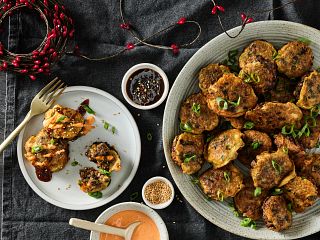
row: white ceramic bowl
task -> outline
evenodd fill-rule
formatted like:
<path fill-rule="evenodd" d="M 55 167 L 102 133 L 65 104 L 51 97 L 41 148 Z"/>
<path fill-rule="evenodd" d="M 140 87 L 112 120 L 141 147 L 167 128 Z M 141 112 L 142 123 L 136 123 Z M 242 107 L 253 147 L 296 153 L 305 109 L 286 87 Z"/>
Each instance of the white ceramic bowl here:
<path fill-rule="evenodd" d="M 181 169 L 171 160 L 171 147 L 173 139 L 179 132 L 179 111 L 180 105 L 186 97 L 199 90 L 198 85 L 198 76 L 199 70 L 210 63 L 221 62 L 226 59 L 228 52 L 235 49 L 241 50 L 251 42 L 258 39 L 264 39 L 274 44 L 277 49 L 289 41 L 296 40 L 301 37 L 308 38 L 311 42 L 310 46 L 314 54 L 314 68 L 320 67 L 320 31 L 302 24 L 284 21 L 263 21 L 248 24 L 244 30 L 237 38 L 233 39 L 228 37 L 223 33 L 207 43 L 194 54 L 182 69 L 171 88 L 166 104 L 163 121 L 163 140 L 164 150 L 168 166 L 173 178 L 179 189 L 188 202 L 203 216 L 209 221 L 218 226 L 230 232 L 247 238 L 260 239 L 294 239 L 303 237 L 314 233 L 320 231 L 320 200 L 310 207 L 303 213 L 293 214 L 293 224 L 288 230 L 281 232 L 275 232 L 267 229 L 262 221 L 257 221 L 257 230 L 240 226 L 241 219 L 234 216 L 229 206 L 229 199 L 223 202 L 212 201 L 208 201 L 200 188 L 191 182 L 191 177 L 182 173 Z M 232 36 L 237 33 L 241 27 L 237 27 L 228 31 Z"/>
<path fill-rule="evenodd" d="M 121 89 L 122 89 L 122 93 L 126 101 L 132 106 L 139 109 L 143 110 L 147 110 L 152 109 L 160 105 L 166 98 L 168 94 L 169 90 L 169 83 L 168 78 L 164 71 L 156 65 L 148 63 L 142 63 L 135 65 L 128 70 L 123 77 Z M 139 105 L 132 101 L 128 95 L 126 88 L 126 86 L 130 76 L 135 72 L 142 69 L 146 69 L 147 68 L 153 70 L 159 73 L 163 80 L 164 84 L 164 91 L 160 99 L 156 102 L 150 105 L 145 106 Z"/>
<path fill-rule="evenodd" d="M 104 224 L 110 217 L 119 212 L 127 210 L 134 210 L 139 211 L 145 214 L 153 220 L 157 227 L 159 231 L 160 235 L 160 240 L 169 240 L 169 235 L 165 224 L 161 217 L 152 209 L 145 205 L 140 203 L 132 202 L 124 202 L 115 205 L 107 209 L 102 213 L 100 215 L 96 220 L 95 222 L 98 223 Z M 90 240 L 99 240 L 100 238 L 100 233 L 91 231 L 90 238 Z"/>
<path fill-rule="evenodd" d="M 150 207 L 154 209 L 163 209 L 169 206 L 172 202 L 174 198 L 175 192 L 174 193 L 174 188 L 171 182 L 167 179 L 163 177 L 157 176 L 156 177 L 150 178 L 144 185 L 142 189 L 142 197 L 145 203 Z M 169 200 L 161 204 L 154 204 L 149 201 L 145 198 L 144 191 L 145 193 L 145 188 L 150 184 L 156 181 L 162 181 L 168 184 L 171 189 L 172 194 Z"/>

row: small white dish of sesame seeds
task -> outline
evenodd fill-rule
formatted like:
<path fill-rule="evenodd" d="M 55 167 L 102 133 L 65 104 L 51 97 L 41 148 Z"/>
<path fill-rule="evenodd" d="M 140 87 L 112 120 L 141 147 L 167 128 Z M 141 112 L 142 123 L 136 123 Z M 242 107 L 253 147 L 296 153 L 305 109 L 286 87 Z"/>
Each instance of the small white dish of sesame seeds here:
<path fill-rule="evenodd" d="M 142 189 L 142 197 L 144 202 L 150 207 L 154 209 L 163 209 L 169 206 L 172 202 L 174 198 L 174 188 L 172 184 L 169 180 L 165 178 L 160 176 L 155 176 L 157 177 L 150 178 L 144 185 Z"/>

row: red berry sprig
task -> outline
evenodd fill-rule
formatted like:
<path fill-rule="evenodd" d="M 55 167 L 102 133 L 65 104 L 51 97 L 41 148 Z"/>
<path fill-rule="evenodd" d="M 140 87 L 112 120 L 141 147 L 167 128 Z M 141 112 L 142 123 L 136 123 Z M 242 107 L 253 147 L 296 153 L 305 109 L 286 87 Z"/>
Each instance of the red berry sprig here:
<path fill-rule="evenodd" d="M 3 48 L 5 47 L 0 43 L 0 71 L 11 71 L 29 76 L 30 80 L 35 80 L 40 73 L 47 74 L 51 74 L 51 66 L 58 61 L 65 52 L 65 48 L 67 43 L 74 35 L 73 19 L 69 15 L 65 7 L 55 0 L 0 0 L 0 24 L 2 23 L 5 17 L 11 14 L 16 10 L 25 8 L 25 7 L 39 12 L 41 17 L 45 22 L 47 30 L 47 33 L 39 47 L 30 53 L 26 54 L 19 54 L 13 53 Z"/>

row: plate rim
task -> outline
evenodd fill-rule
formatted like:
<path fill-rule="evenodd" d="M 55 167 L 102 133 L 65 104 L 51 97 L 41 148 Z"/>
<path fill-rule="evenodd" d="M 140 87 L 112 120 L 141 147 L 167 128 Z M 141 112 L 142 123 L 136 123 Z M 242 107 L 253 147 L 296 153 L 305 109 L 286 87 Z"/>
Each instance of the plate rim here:
<path fill-rule="evenodd" d="M 165 141 L 165 137 L 167 137 L 166 130 L 166 119 L 168 114 L 169 114 L 167 109 L 170 104 L 170 100 L 173 96 L 172 89 L 177 87 L 177 79 L 181 79 L 182 73 L 198 56 L 204 49 L 214 41 L 225 36 L 224 31 L 210 40 L 196 51 L 188 61 L 183 66 L 172 85 L 169 93 L 167 99 L 164 111 L 162 127 L 163 146 L 165 158 L 171 175 L 180 192 L 187 201 L 200 215 L 211 223 L 220 228 L 226 231 L 242 237 L 254 239 L 277 239 L 275 238 L 252 238 L 252 236 L 236 230 L 238 228 L 235 228 L 226 224 L 221 224 L 218 222 L 214 222 L 198 207 L 197 203 L 192 200 L 190 195 L 184 190 L 183 184 L 178 181 L 178 176 L 173 173 L 175 165 L 168 164 L 172 162 L 170 153 L 171 151 L 170 147 L 172 139 L 169 140 L 168 143 Z M 291 25 L 297 27 L 302 27 L 311 31 L 315 32 L 315 31 L 319 32 L 320 37 L 320 30 L 310 26 L 300 23 L 290 21 L 278 20 L 266 20 L 264 21 L 259 21 L 251 23 L 246 27 L 261 25 L 268 24 L 272 25 L 273 24 Z M 320 231 L 320 226 L 318 230 L 312 230 L 302 235 L 286 237 L 284 232 L 283 239 L 296 239 L 307 236 L 311 235 Z M 240 30 L 242 26 L 238 26 L 227 30 L 228 33 L 232 32 L 236 32 Z"/>
<path fill-rule="evenodd" d="M 20 150 L 24 148 L 22 143 L 26 125 L 22 130 L 19 135 L 17 143 L 17 156 L 20 169 L 24 177 L 28 184 L 35 193 L 44 200 L 49 203 L 58 207 L 71 210 L 84 210 L 93 209 L 104 205 L 112 201 L 118 197 L 129 186 L 133 179 L 138 169 L 140 163 L 141 153 L 141 139 L 138 127 L 135 120 L 130 112 L 122 102 L 115 97 L 109 93 L 100 89 L 94 87 L 84 86 L 68 86 L 64 91 L 64 93 L 78 91 L 85 91 L 97 94 L 109 99 L 119 106 L 128 118 L 133 130 L 136 143 L 136 153 L 137 163 L 133 165 L 132 170 L 129 175 L 118 190 L 108 198 L 94 203 L 83 205 L 75 205 L 62 202 L 51 198 L 40 190 L 32 180 L 27 172 L 24 162 L 23 151 Z"/>

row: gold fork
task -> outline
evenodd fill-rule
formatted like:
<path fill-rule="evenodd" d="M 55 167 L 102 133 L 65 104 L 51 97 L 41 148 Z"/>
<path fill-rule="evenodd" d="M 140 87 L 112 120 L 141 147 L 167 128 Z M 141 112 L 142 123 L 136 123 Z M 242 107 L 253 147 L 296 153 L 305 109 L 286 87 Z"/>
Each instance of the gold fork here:
<path fill-rule="evenodd" d="M 9 145 L 20 132 L 33 116 L 38 115 L 47 111 L 56 100 L 63 92 L 67 86 L 66 86 L 64 82 L 63 82 L 57 78 L 55 78 L 40 91 L 33 99 L 31 103 L 30 110 L 23 121 L 20 124 L 4 141 L 0 146 L 0 154 L 2 153 L 5 148 Z"/>

